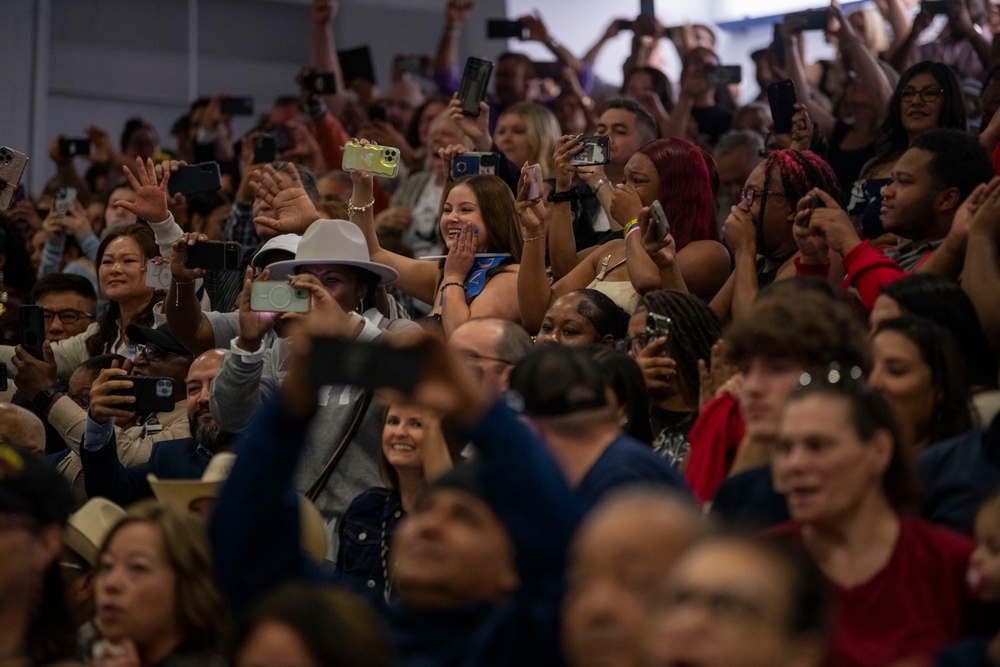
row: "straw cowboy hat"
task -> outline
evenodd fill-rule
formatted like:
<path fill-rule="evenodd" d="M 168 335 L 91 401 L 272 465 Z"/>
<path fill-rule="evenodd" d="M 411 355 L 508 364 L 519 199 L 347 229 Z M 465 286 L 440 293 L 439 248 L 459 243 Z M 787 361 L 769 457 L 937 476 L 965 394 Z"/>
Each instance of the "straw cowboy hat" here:
<path fill-rule="evenodd" d="M 117 523 L 126 516 L 126 512 L 118 505 L 103 497 L 93 497 L 68 518 L 64 540 L 66 546 L 85 560 L 92 568 L 96 568 L 99 550 L 108 534 Z"/>
<path fill-rule="evenodd" d="M 182 512 L 187 512 L 195 501 L 208 498 L 212 499 L 217 498 L 223 484 L 228 478 L 236 459 L 236 454 L 231 452 L 220 452 L 212 457 L 201 479 L 177 479 L 161 480 L 151 473 L 146 477 L 160 505 Z M 326 558 L 327 542 L 324 522 L 318 509 L 307 499 L 300 497 L 300 546 L 321 562 Z"/>
<path fill-rule="evenodd" d="M 352 266 L 367 270 L 379 276 L 381 285 L 393 282 L 399 277 L 397 271 L 391 267 L 371 261 L 364 235 L 360 228 L 345 220 L 320 219 L 310 225 L 300 241 L 294 260 L 281 261 L 266 266 L 270 271 L 271 279 L 282 279 L 295 272 L 299 266 L 306 264 L 330 264 Z"/>

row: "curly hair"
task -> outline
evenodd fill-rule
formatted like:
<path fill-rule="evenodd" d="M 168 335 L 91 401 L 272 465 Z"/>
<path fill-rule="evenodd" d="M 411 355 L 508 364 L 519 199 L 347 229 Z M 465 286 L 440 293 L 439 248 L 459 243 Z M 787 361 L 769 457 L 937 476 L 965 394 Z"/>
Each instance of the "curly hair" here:
<path fill-rule="evenodd" d="M 697 404 L 700 388 L 698 360 L 710 361 L 712 345 L 719 339 L 721 332 L 721 322 L 715 312 L 701 299 L 691 294 L 674 290 L 657 290 L 646 294 L 640 300 L 635 312 L 645 311 L 670 317 L 671 321 L 670 345 L 672 358 L 676 361 L 685 399 Z"/>
<path fill-rule="evenodd" d="M 735 322 L 725 334 L 727 356 L 730 363 L 740 366 L 754 358 L 786 359 L 798 362 L 807 367 L 825 366 L 835 361 L 845 366 L 858 366 L 867 372 L 871 367 L 871 353 L 869 340 L 864 326 L 844 303 L 815 290 L 797 289 L 777 291 L 761 295 L 754 304 L 748 317 Z"/>

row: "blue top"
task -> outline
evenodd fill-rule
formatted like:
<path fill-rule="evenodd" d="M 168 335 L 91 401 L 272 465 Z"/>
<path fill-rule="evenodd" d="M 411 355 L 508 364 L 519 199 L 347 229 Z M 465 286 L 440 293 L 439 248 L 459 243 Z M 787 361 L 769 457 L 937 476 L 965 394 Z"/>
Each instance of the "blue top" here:
<path fill-rule="evenodd" d="M 924 485 L 924 502 L 922 514 L 927 521 L 947 527 L 967 535 L 972 536 L 975 515 L 982 501 L 1000 486 L 1000 414 L 984 429 L 976 430 L 932 445 L 920 453 L 917 459 L 917 467 Z"/>
<path fill-rule="evenodd" d="M 610 444 L 588 471 L 574 491 L 588 506 L 594 506 L 603 495 L 617 487 L 633 484 L 648 484 L 672 487 L 693 498 L 690 488 L 682 475 L 662 458 L 649 446 L 623 433 Z"/>
<path fill-rule="evenodd" d="M 510 532 L 521 585 L 512 599 L 500 605 L 479 604 L 438 612 L 416 611 L 395 600 L 387 608 L 388 626 L 402 666 L 461 665 L 559 665 L 558 612 L 568 544 L 585 511 L 553 460 L 510 409 L 498 400 L 467 433 L 480 452 L 479 475 L 484 497 Z M 305 443 L 308 423 L 295 419 L 286 411 L 279 394 L 263 404 L 244 435 L 240 454 L 216 504 L 208 528 L 222 591 L 236 614 L 276 586 L 292 579 L 343 584 L 368 594 L 372 601 L 384 607 L 382 592 L 321 567 L 298 547 L 299 515 L 292 477 Z"/>

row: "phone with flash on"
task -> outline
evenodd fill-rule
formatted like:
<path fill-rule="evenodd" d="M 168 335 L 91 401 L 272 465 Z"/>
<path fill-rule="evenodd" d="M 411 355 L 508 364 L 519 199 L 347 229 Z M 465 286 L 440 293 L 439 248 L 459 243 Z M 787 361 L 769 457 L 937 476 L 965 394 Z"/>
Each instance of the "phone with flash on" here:
<path fill-rule="evenodd" d="M 543 193 L 544 187 L 540 164 L 533 164 L 525 167 L 525 174 L 528 176 L 527 191 L 526 195 L 528 200 L 535 200 L 541 198 Z"/>

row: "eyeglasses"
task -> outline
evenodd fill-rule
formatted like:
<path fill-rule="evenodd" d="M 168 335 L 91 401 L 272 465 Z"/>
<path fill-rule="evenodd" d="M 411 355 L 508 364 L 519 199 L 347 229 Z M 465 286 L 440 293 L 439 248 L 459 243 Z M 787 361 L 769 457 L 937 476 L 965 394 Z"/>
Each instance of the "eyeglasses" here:
<path fill-rule="evenodd" d="M 160 348 L 153 344 L 136 344 L 137 357 L 139 354 L 144 355 L 147 361 L 152 362 L 159 360 L 163 360 L 175 356 L 183 356 L 178 353 L 167 351 Z"/>
<path fill-rule="evenodd" d="M 763 191 L 748 187 L 744 187 L 741 191 L 740 196 L 742 201 L 746 203 L 748 207 L 752 206 L 754 201 L 762 197 L 765 192 L 769 195 L 788 198 L 786 194 L 782 192 L 773 191 Z"/>
<path fill-rule="evenodd" d="M 663 333 L 653 334 L 645 333 L 637 336 L 624 339 L 615 342 L 615 349 L 628 354 L 636 355 L 640 352 L 652 342 L 659 338 L 665 337 L 667 334 Z"/>
<path fill-rule="evenodd" d="M 95 314 L 69 308 L 56 311 L 47 309 L 43 309 L 43 315 L 45 323 L 50 323 L 57 315 L 63 324 L 71 324 L 76 323 L 80 318 L 91 319 L 96 318 Z"/>
<path fill-rule="evenodd" d="M 918 95 L 924 102 L 931 103 L 943 96 L 944 92 L 942 88 L 935 86 L 929 86 L 918 90 L 912 87 L 908 86 L 901 90 L 901 98 L 903 101 L 910 102 Z"/>

